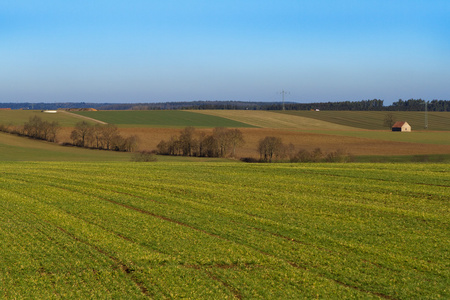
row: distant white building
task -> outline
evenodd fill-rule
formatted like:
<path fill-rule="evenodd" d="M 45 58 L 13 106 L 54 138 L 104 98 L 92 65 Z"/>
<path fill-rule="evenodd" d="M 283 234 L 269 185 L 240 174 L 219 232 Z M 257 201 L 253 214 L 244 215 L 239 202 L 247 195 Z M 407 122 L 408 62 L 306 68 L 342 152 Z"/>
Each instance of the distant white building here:
<path fill-rule="evenodd" d="M 55 110 L 46 110 L 42 112 L 46 113 L 57 113 L 57 111 Z"/>
<path fill-rule="evenodd" d="M 411 127 L 407 122 L 399 121 L 400 122 L 396 122 L 392 127 L 392 131 L 407 132 L 411 132 Z"/>

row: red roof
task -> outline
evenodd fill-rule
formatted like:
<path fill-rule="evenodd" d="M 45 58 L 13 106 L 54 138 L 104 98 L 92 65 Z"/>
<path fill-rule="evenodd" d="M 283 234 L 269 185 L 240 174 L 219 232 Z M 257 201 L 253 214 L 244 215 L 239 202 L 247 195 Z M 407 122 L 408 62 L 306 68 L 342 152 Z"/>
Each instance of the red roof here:
<path fill-rule="evenodd" d="M 400 128 L 407 122 L 399 121 L 395 123 L 392 127 L 395 128 Z"/>

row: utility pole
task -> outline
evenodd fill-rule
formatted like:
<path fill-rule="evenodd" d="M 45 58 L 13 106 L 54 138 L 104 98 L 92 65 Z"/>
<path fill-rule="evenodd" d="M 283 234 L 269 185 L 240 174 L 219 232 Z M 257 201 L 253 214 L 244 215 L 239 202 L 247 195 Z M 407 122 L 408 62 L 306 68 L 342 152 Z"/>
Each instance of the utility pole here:
<path fill-rule="evenodd" d="M 291 93 L 284 91 L 284 88 L 281 93 L 282 95 L 282 109 L 284 112 L 285 108 L 285 95 L 289 95 Z"/>
<path fill-rule="evenodd" d="M 425 101 L 425 127 L 423 128 L 427 129 L 428 127 L 428 116 L 427 112 L 428 112 L 427 108 L 428 104 L 427 106 L 427 102 L 425 99 L 424 103 Z"/>

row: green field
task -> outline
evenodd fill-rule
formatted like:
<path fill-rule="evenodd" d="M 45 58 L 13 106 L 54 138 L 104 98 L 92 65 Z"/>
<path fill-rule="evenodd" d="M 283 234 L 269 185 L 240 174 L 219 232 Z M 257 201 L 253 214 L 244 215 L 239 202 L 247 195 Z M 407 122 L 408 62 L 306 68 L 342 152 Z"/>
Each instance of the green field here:
<path fill-rule="evenodd" d="M 450 240 L 450 166 L 443 164 L 303 164 L 175 163 L 88 163 L 0 162 L 0 244 L 0 298 L 14 299 L 83 298 L 186 298 L 199 299 L 248 298 L 307 299 L 315 298 L 338 299 L 352 298 L 377 299 L 450 299 Z"/>
<path fill-rule="evenodd" d="M 76 114 L 85 116 L 123 127 L 184 127 L 188 126 L 199 127 L 207 127 L 211 128 L 218 127 L 255 127 L 248 124 L 214 116 L 204 115 L 186 111 L 166 110 L 168 111 L 108 111 L 86 112 L 75 112 Z"/>
<path fill-rule="evenodd" d="M 22 125 L 26 122 L 32 117 L 39 116 L 42 120 L 51 122 L 56 121 L 63 127 L 73 127 L 76 123 L 81 121 L 81 119 L 71 114 L 60 112 L 54 114 L 48 113 L 44 113 L 40 111 L 34 110 L 0 110 L 0 124 L 7 125 Z"/>
<path fill-rule="evenodd" d="M 407 121 L 412 126 L 412 130 L 424 130 L 425 122 L 425 113 L 421 112 L 391 111 L 393 112 L 379 111 L 322 111 L 318 112 L 312 111 L 280 111 L 280 113 L 315 119 L 332 123 L 361 129 L 378 130 L 388 130 L 383 124 L 386 114 L 392 114 L 395 121 Z M 428 112 L 428 130 L 450 131 L 450 112 Z"/>

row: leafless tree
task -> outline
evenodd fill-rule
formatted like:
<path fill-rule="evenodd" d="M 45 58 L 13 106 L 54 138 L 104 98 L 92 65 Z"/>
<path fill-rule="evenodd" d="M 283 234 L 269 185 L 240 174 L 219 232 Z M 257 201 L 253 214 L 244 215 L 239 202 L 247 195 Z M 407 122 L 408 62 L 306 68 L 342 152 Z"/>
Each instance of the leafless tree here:
<path fill-rule="evenodd" d="M 81 121 L 83 122 L 79 122 L 75 125 L 75 129 L 71 132 L 71 140 L 72 138 L 74 144 L 78 146 L 85 147 L 87 147 L 89 142 L 92 138 L 92 132 L 93 126 L 87 122 L 85 121 Z"/>
<path fill-rule="evenodd" d="M 113 124 L 108 124 L 106 125 L 101 127 L 100 139 L 102 144 L 104 148 L 108 150 L 112 149 L 112 145 L 114 140 L 118 134 L 118 127 Z"/>
<path fill-rule="evenodd" d="M 58 122 L 54 121 L 53 122 L 43 121 L 40 117 L 35 115 L 36 116 L 30 117 L 29 121 L 24 124 L 23 129 L 23 134 L 36 139 L 41 139 L 53 142 L 56 140 L 56 136 L 58 129 L 59 131 L 59 126 Z"/>
<path fill-rule="evenodd" d="M 392 128 L 392 127 L 395 123 L 395 118 L 393 114 L 391 113 L 387 113 L 389 114 L 386 114 L 383 122 L 383 126 L 390 128 Z"/>
<path fill-rule="evenodd" d="M 213 136 L 217 143 L 218 149 L 218 156 L 221 157 L 225 157 L 228 150 L 230 146 L 230 136 L 227 129 L 222 127 L 217 127 L 213 129 Z"/>
<path fill-rule="evenodd" d="M 270 136 L 268 137 L 264 137 L 266 138 L 260 140 L 258 146 L 258 150 L 260 154 L 260 159 L 267 162 L 272 162 L 273 157 L 276 156 L 280 155 L 282 150 L 283 150 L 283 144 L 281 138 L 277 137 Z"/>
<path fill-rule="evenodd" d="M 194 138 L 195 127 L 185 127 L 178 138 L 181 148 L 182 154 L 185 156 L 191 156 L 193 148 L 195 147 L 196 141 Z"/>
<path fill-rule="evenodd" d="M 228 133 L 230 143 L 232 148 L 232 157 L 235 157 L 236 149 L 237 147 L 241 146 L 245 143 L 242 132 L 238 129 L 229 129 L 227 135 Z"/>

